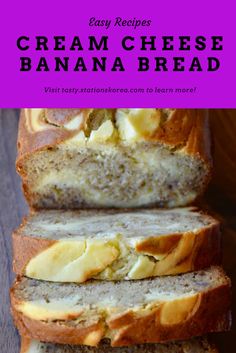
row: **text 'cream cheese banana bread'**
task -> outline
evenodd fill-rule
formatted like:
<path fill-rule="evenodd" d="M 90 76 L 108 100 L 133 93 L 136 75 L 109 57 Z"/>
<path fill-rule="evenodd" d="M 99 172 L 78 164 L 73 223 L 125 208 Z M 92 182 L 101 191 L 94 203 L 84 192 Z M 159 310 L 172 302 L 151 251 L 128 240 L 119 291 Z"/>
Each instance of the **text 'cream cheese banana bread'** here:
<path fill-rule="evenodd" d="M 122 210 L 82 210 L 78 211 L 44 210 L 34 212 L 25 219 L 22 224 L 13 234 L 14 270 L 17 274 L 37 279 L 62 282 L 83 282 L 91 278 L 110 280 L 133 280 L 156 276 L 181 273 L 201 269 L 214 264 L 220 264 L 221 242 L 219 224 L 217 220 L 192 207 L 167 210 L 154 209 Z"/>
<path fill-rule="evenodd" d="M 103 343 L 97 348 L 85 346 L 67 345 L 45 343 L 30 339 L 22 338 L 21 353 L 219 353 L 214 345 L 209 343 L 205 338 L 193 339 L 186 341 L 171 342 L 164 344 L 151 344 L 141 345 L 126 347 L 115 347 L 111 348 L 109 344 Z"/>
<path fill-rule="evenodd" d="M 81 344 L 95 346 L 104 338 L 109 338 L 112 346 L 125 346 L 134 344 L 153 343 L 187 339 L 208 333 L 226 330 L 230 328 L 230 281 L 223 272 L 221 268 L 213 267 L 206 270 L 173 276 L 166 276 L 136 281 L 120 281 L 116 282 L 102 281 L 89 281 L 82 284 L 69 284 L 40 281 L 23 277 L 16 282 L 11 291 L 11 302 L 14 321 L 22 336 L 48 342 L 68 344 Z"/>
<path fill-rule="evenodd" d="M 19 129 L 17 169 L 23 180 L 23 188 L 30 206 L 37 208 L 124 207 L 137 207 L 154 205 L 158 207 L 172 207 L 183 206 L 191 203 L 206 189 L 211 173 L 211 164 L 208 122 L 205 110 L 147 109 L 26 109 L 21 112 Z"/>

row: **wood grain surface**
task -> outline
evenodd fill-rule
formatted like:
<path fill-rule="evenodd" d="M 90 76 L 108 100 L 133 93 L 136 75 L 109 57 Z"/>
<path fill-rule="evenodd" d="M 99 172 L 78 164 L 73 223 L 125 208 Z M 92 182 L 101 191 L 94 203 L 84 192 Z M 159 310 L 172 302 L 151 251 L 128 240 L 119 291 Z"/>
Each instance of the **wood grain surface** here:
<path fill-rule="evenodd" d="M 15 171 L 16 141 L 18 122 L 19 110 L 1 110 L 0 111 L 0 247 L 1 251 L 0 258 L 0 270 L 1 268 L 0 278 L 0 353 L 14 353 L 19 352 L 19 338 L 16 329 L 14 328 L 10 313 L 9 300 L 9 288 L 12 282 L 13 278 L 11 260 L 12 262 L 11 245 L 11 236 L 12 230 L 20 224 L 22 216 L 27 213 L 27 208 L 22 195 L 20 187 L 20 181 Z"/>
<path fill-rule="evenodd" d="M 0 353 L 19 353 L 20 342 L 18 334 L 13 324 L 10 313 L 9 296 L 9 288 L 14 278 L 12 271 L 12 265 L 11 236 L 12 230 L 20 224 L 22 216 L 27 214 L 27 206 L 25 202 L 21 191 L 20 180 L 15 171 L 16 143 L 19 112 L 17 109 L 0 109 L 0 247 L 1 251 L 0 256 L 0 267 L 1 271 L 0 278 Z M 231 276 L 233 283 L 236 283 L 236 205 L 228 200 L 224 196 L 216 186 L 212 186 L 209 190 L 206 196 L 206 200 L 212 210 L 217 212 L 222 216 L 223 232 L 224 260 L 224 266 L 228 274 Z M 213 339 L 216 340 L 221 352 L 224 353 L 236 353 L 236 330 L 233 324 L 233 329 L 228 333 L 213 335 Z M 236 299 L 233 294 L 233 312 L 236 308 Z M 236 158 L 236 149 L 235 151 L 235 160 Z"/>

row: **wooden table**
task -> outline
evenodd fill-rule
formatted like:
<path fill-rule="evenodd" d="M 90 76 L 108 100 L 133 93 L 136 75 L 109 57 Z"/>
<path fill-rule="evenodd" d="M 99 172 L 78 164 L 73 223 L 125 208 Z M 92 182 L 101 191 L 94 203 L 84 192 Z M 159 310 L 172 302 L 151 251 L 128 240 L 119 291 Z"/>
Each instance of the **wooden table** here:
<path fill-rule="evenodd" d="M 19 336 L 13 324 L 10 313 L 9 298 L 9 289 L 14 277 L 12 273 L 12 263 L 11 236 L 12 230 L 20 224 L 23 215 L 27 214 L 27 206 L 22 195 L 19 178 L 15 171 L 16 143 L 19 110 L 15 109 L 1 109 L 0 112 L 0 247 L 1 251 L 0 260 L 0 299 L 0 353 L 18 353 L 20 344 Z M 223 240 L 224 246 L 224 266 L 234 282 L 236 281 L 236 206 L 231 203 L 220 194 L 218 190 L 212 188 L 206 197 L 209 204 L 222 215 L 224 224 Z M 236 353 L 236 331 L 234 325 L 233 329 L 230 333 L 218 334 L 214 336 L 220 348 L 222 353 Z M 233 308 L 236 309 L 236 297 L 233 301 Z"/>

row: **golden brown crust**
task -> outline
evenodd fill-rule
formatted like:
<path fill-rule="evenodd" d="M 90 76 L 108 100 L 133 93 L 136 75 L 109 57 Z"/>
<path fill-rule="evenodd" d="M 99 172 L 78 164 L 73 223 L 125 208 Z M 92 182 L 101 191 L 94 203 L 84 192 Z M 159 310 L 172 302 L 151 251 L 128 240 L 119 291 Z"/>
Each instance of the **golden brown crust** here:
<path fill-rule="evenodd" d="M 159 308 L 148 315 L 132 319 L 134 321 L 125 323 L 121 321 L 120 327 L 118 324 L 116 319 L 116 327 L 113 338 L 112 343 L 113 346 L 121 346 L 148 342 L 152 343 L 157 342 L 164 342 L 172 340 L 189 339 L 190 337 L 202 335 L 209 332 L 215 332 L 228 330 L 230 328 L 229 317 L 229 308 L 230 298 L 228 288 L 223 286 L 209 291 L 201 295 L 200 302 L 197 309 L 194 314 L 182 322 L 172 325 L 162 325 L 160 321 L 160 308 Z M 109 326 L 113 324 L 110 322 Z M 222 298 L 224 299 L 222 303 Z"/>
<path fill-rule="evenodd" d="M 84 327 L 82 324 L 80 327 L 74 326 L 62 322 L 56 321 L 50 321 L 52 322 L 33 320 L 23 315 L 16 310 L 15 311 L 15 307 L 19 302 L 11 295 L 12 307 L 12 313 L 15 325 L 18 329 L 21 335 L 29 339 L 32 338 L 46 342 L 52 342 L 64 344 L 80 344 L 93 346 L 97 346 L 102 339 L 105 333 L 104 323 L 98 319 Z"/>
<path fill-rule="evenodd" d="M 136 246 L 136 251 L 140 253 L 147 253 L 151 255 L 163 255 L 170 252 L 176 247 L 180 240 L 183 234 L 177 233 L 173 233 L 175 234 L 170 234 L 164 237 L 159 237 L 154 235 L 150 237 L 141 240 Z"/>
<path fill-rule="evenodd" d="M 66 124 L 70 122 L 74 118 L 81 113 L 83 114 L 83 122 L 87 121 L 89 113 L 93 110 L 91 109 L 45 109 L 45 116 L 47 120 L 50 124 L 54 124 L 54 125 L 63 127 Z"/>
<path fill-rule="evenodd" d="M 167 120 L 165 124 L 158 129 L 156 133 L 151 140 L 154 142 L 160 142 L 178 148 L 183 148 L 183 153 L 184 153 L 199 157 L 201 159 L 209 163 L 211 161 L 209 128 L 208 123 L 208 115 L 207 110 L 191 109 L 176 109 L 171 118 Z"/>
<path fill-rule="evenodd" d="M 197 268 L 204 268 L 208 266 L 209 266 L 209 261 L 211 265 L 216 264 L 218 264 L 222 259 L 222 245 L 220 227 L 219 223 L 216 222 L 213 227 L 211 227 L 207 228 L 206 233 L 202 232 L 196 237 L 196 254 L 197 254 L 194 258 L 194 266 Z M 209 260 L 209 254 L 211 254 L 211 258 Z"/>
<path fill-rule="evenodd" d="M 221 261 L 221 238 L 220 227 L 217 221 L 212 225 L 202 229 L 197 232 L 188 232 L 181 234 L 179 240 L 177 234 L 167 237 L 167 242 L 170 247 L 169 253 L 158 263 L 159 267 L 156 275 L 178 274 L 202 269 L 214 264 L 219 264 Z M 153 245 L 153 241 L 149 243 L 148 249 Z M 138 250 L 143 250 L 145 252 L 141 245 Z M 154 254 L 154 249 L 152 249 L 152 254 Z M 148 243 L 145 242 L 145 248 Z M 165 237 L 162 238 L 164 242 Z M 173 243 L 171 243 L 173 238 Z"/>
<path fill-rule="evenodd" d="M 31 341 L 31 339 L 30 338 L 22 337 L 21 340 L 21 348 L 20 353 L 27 353 L 30 347 Z"/>
<path fill-rule="evenodd" d="M 24 227 L 27 221 L 27 217 L 24 217 L 22 222 L 18 229 L 13 232 L 12 236 L 13 242 L 12 240 L 13 252 L 13 270 L 16 274 L 20 274 L 24 272 L 25 267 L 29 261 L 31 259 L 44 250 L 56 243 L 56 241 L 51 239 L 39 238 L 25 236 L 21 235 L 21 231 Z"/>
<path fill-rule="evenodd" d="M 211 153 L 210 132 L 208 118 L 208 114 L 207 110 L 194 110 L 195 116 L 193 120 L 194 122 L 185 147 L 185 153 L 197 156 L 207 162 L 211 161 Z M 189 114 L 193 114 L 191 110 Z"/>
<path fill-rule="evenodd" d="M 22 109 L 20 116 L 18 132 L 18 139 L 17 143 L 18 151 L 18 158 L 38 150 L 44 147 L 45 148 L 49 147 L 55 144 L 55 145 L 61 142 L 65 139 L 72 137 L 74 133 L 70 131 L 53 125 L 49 125 L 49 128 L 41 131 L 35 132 L 28 127 L 27 126 L 25 111 L 26 110 Z"/>
<path fill-rule="evenodd" d="M 171 303 L 172 306 L 166 310 L 165 302 L 154 307 L 143 311 L 128 311 L 118 314 L 112 314 L 96 316 L 95 321 L 91 324 L 86 326 L 79 324 L 72 326 L 67 322 L 57 321 L 53 321 L 49 322 L 29 319 L 17 310 L 18 301 L 14 298 L 14 286 L 11 292 L 12 311 L 15 323 L 21 334 L 29 338 L 33 338 L 44 341 L 49 341 L 57 343 L 98 345 L 102 338 L 110 336 L 112 346 L 124 346 L 142 343 L 167 342 L 165 341 L 188 339 L 193 336 L 197 336 L 212 332 L 224 331 L 229 329 L 231 324 L 230 317 L 230 302 L 231 298 L 230 289 L 230 281 L 226 278 L 225 283 L 218 287 L 197 295 L 193 298 L 194 300 L 187 313 L 185 304 L 187 299 L 182 298 L 184 306 L 179 305 L 175 306 L 175 317 L 179 319 L 174 323 L 168 321 L 169 313 L 176 301 Z"/>
<path fill-rule="evenodd" d="M 154 256 L 163 257 L 158 264 L 156 275 L 162 275 L 182 273 L 202 269 L 214 264 L 216 265 L 221 263 L 221 240 L 220 223 L 209 216 L 211 225 L 202 228 L 195 232 L 176 233 L 163 236 L 157 236 L 145 237 L 135 245 L 135 251 L 140 254 L 145 254 Z M 35 237 L 31 235 L 23 235 L 24 228 L 28 218 L 25 218 L 20 226 L 13 234 L 13 270 L 18 275 L 25 275 L 25 271 L 26 267 L 31 260 L 40 253 L 60 241 L 56 240 L 48 239 L 44 237 Z M 86 278 L 92 278 L 94 273 L 92 272 L 90 277 Z"/>
<path fill-rule="evenodd" d="M 187 109 L 176 109 L 166 121 L 150 136 L 145 136 L 146 141 L 163 143 L 175 148 L 183 147 L 186 154 L 196 155 L 200 158 L 209 162 L 210 160 L 210 143 L 207 110 Z M 67 122 L 70 115 L 68 113 L 64 119 L 60 119 L 60 110 L 54 109 L 54 114 L 47 112 L 50 110 L 45 109 L 45 113 L 49 122 L 45 129 L 41 131 L 35 131 L 27 126 L 27 121 L 25 111 L 23 108 L 21 111 L 18 138 L 18 162 L 21 156 L 22 157 L 41 149 L 54 146 L 64 141 L 78 133 L 82 129 L 69 130 L 65 129 L 61 124 Z M 83 116 L 83 126 L 87 119 L 91 109 L 70 109 L 74 112 L 82 111 Z"/>

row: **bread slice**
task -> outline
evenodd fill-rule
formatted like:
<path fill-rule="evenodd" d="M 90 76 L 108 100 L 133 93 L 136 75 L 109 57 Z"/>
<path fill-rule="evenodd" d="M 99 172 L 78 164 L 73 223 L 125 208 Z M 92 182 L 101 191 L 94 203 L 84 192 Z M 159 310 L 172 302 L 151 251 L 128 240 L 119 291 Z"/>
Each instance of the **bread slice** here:
<path fill-rule="evenodd" d="M 89 281 L 84 284 L 65 284 L 41 281 L 25 278 L 19 279 L 12 288 L 11 295 L 12 310 L 15 322 L 22 336 L 44 341 L 67 344 L 80 344 L 96 346 L 104 338 L 110 338 L 112 346 L 124 346 L 133 344 L 152 343 L 187 339 L 210 332 L 227 330 L 230 326 L 230 281 L 226 276 L 221 268 L 211 267 L 209 269 L 176 276 L 166 276 L 136 281 L 120 281 L 116 282 L 102 281 Z"/>
<path fill-rule="evenodd" d="M 35 212 L 27 217 L 13 235 L 14 263 L 14 270 L 17 274 L 43 280 L 65 282 L 83 282 L 91 278 L 110 280 L 130 280 L 170 274 L 176 274 L 201 269 L 220 262 L 220 233 L 218 221 L 192 207 L 168 210 L 153 209 L 147 210 L 91 210 L 71 211 L 51 210 Z"/>
<path fill-rule="evenodd" d="M 33 340 L 22 338 L 21 353 L 216 353 L 218 352 L 215 346 L 209 343 L 205 338 L 193 339 L 186 341 L 171 342 L 164 344 L 152 344 L 140 345 L 128 347 L 117 347 L 111 348 L 109 344 L 105 343 L 102 344 L 97 348 L 85 346 L 67 345 L 45 343 Z"/>
<path fill-rule="evenodd" d="M 205 111 L 201 110 L 149 109 L 24 109 L 21 114 L 19 130 L 17 169 L 23 180 L 23 189 L 31 207 L 40 208 L 123 207 L 137 207 L 155 205 L 159 207 L 172 207 L 183 206 L 191 203 L 204 191 L 209 180 L 211 169 L 211 160 L 210 156 L 208 122 Z"/>

